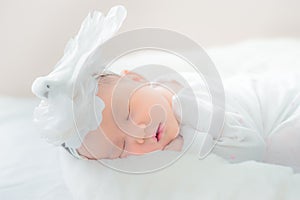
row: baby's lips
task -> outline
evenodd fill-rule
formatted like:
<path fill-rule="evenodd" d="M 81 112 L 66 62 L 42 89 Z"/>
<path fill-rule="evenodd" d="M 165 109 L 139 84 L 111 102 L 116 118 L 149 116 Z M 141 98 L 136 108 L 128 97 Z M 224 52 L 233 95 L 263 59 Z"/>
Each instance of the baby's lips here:
<path fill-rule="evenodd" d="M 161 140 L 162 136 L 163 138 L 165 124 L 160 123 L 158 131 L 158 140 Z"/>
<path fill-rule="evenodd" d="M 162 133 L 160 132 L 162 132 L 164 128 L 164 124 L 160 123 L 159 126 L 158 132 Z"/>
<path fill-rule="evenodd" d="M 163 127 L 162 123 L 159 123 L 157 127 L 155 132 L 152 137 L 156 140 L 157 140 L 158 143 L 160 139 L 161 139 L 163 131 Z"/>

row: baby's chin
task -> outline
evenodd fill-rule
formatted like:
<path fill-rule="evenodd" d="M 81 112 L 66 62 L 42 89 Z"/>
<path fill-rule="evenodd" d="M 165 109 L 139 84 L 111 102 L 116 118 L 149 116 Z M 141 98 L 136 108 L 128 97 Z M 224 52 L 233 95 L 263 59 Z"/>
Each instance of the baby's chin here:
<path fill-rule="evenodd" d="M 184 141 L 182 136 L 180 135 L 178 136 L 165 146 L 160 150 L 158 150 L 160 149 L 158 149 L 151 151 L 143 153 L 137 153 L 133 154 L 127 151 L 123 151 L 121 155 L 120 154 L 119 158 L 126 158 L 126 157 L 134 155 L 135 156 L 143 155 L 156 151 L 161 151 L 161 150 L 164 151 L 165 150 L 176 151 L 180 152 L 182 150 L 183 144 Z"/>

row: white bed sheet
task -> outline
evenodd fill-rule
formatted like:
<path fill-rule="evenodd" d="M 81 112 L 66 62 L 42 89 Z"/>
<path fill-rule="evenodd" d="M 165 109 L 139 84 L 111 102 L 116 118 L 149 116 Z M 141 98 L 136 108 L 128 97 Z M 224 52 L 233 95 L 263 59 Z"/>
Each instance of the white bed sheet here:
<path fill-rule="evenodd" d="M 53 200 L 65 200 L 72 199 L 62 179 L 61 170 L 58 158 L 58 149 L 48 144 L 43 140 L 42 140 L 32 124 L 32 114 L 33 108 L 37 105 L 38 101 L 35 99 L 18 99 L 7 97 L 1 97 L 0 100 L 0 200 Z"/>

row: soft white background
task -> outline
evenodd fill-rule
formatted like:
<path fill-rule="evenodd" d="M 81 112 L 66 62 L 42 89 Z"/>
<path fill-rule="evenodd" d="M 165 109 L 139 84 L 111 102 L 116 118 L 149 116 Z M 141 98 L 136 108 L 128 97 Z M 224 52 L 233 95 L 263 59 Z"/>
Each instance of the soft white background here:
<path fill-rule="evenodd" d="M 114 5 L 119 4 L 125 5 L 128 10 L 128 17 L 120 31 L 131 30 L 140 27 L 158 27 L 171 29 L 185 34 L 206 48 L 216 46 L 233 43 L 252 38 L 299 37 L 300 37 L 300 0 L 229 0 L 225 1 L 217 0 L 120 0 L 14 0 L 0 0 L 0 95 L 31 96 L 30 86 L 35 77 L 46 74 L 49 72 L 62 55 L 64 47 L 68 39 L 76 34 L 82 21 L 89 11 L 96 9 L 105 12 Z"/>

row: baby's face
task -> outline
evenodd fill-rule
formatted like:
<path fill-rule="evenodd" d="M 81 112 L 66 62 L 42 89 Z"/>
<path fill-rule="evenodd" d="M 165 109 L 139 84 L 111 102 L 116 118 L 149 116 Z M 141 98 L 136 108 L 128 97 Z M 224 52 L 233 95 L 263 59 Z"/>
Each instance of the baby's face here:
<path fill-rule="evenodd" d="M 97 95 L 105 102 L 105 108 L 102 113 L 103 117 L 100 126 L 97 130 L 90 132 L 84 139 L 83 144 L 78 150 L 79 154 L 83 155 L 91 159 L 112 158 L 125 157 L 129 155 L 136 155 L 143 154 L 158 150 L 162 150 L 178 136 L 179 132 L 179 125 L 172 110 L 172 99 L 173 93 L 164 87 L 156 85 L 154 87 L 147 83 L 145 79 L 137 74 L 131 72 L 122 77 L 122 84 L 118 84 L 121 76 L 110 75 L 109 77 L 105 77 L 104 81 L 99 81 L 99 90 Z M 113 90 L 117 84 L 119 89 L 117 91 L 123 98 L 129 97 L 127 103 L 121 98 L 117 98 L 113 97 Z M 163 116 L 158 112 L 154 112 L 150 114 L 150 110 L 155 106 L 159 106 L 164 112 Z M 118 105 L 118 109 L 112 109 L 112 101 Z"/>

